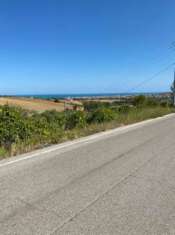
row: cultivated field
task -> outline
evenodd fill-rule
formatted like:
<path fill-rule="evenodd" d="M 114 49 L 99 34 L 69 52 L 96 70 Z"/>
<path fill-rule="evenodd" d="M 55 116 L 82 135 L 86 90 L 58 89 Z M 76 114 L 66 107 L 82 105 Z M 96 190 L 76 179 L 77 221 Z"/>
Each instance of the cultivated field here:
<path fill-rule="evenodd" d="M 46 110 L 56 110 L 60 112 L 64 110 L 64 102 L 61 102 L 57 103 L 53 101 L 44 100 L 40 99 L 26 98 L 6 97 L 0 97 L 0 105 L 3 105 L 7 104 L 10 106 L 19 106 L 24 109 L 31 110 L 35 111 L 42 112 Z"/>

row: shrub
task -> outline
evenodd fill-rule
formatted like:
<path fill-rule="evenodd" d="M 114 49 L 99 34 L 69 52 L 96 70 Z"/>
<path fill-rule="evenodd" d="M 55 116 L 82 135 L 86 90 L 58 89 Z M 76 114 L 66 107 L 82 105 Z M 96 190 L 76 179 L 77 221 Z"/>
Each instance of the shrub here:
<path fill-rule="evenodd" d="M 7 156 L 8 155 L 7 151 L 4 147 L 0 147 L 0 158 L 3 158 Z"/>
<path fill-rule="evenodd" d="M 7 105 L 4 106 L 0 108 L 0 142 L 1 146 L 4 146 L 7 150 L 11 151 L 11 147 L 13 143 L 20 141 L 18 140 L 23 140 L 23 141 L 30 137 L 30 133 L 28 130 L 27 123 L 27 119 L 25 114 L 21 109 L 17 108 L 11 108 Z"/>
<path fill-rule="evenodd" d="M 167 101 L 163 101 L 160 103 L 161 107 L 168 107 L 169 106 Z"/>
<path fill-rule="evenodd" d="M 121 105 L 119 108 L 119 112 L 122 113 L 128 113 L 130 111 L 131 107 L 132 106 L 126 105 Z"/>
<path fill-rule="evenodd" d="M 85 112 L 81 111 L 66 111 L 65 114 L 65 129 L 70 129 L 77 128 L 75 127 L 81 128 L 85 127 L 86 123 L 86 117 Z"/>
<path fill-rule="evenodd" d="M 145 105 L 144 107 L 132 107 L 128 105 L 123 105 L 118 108 L 118 106 L 110 106 L 111 108 L 102 107 L 90 112 L 78 111 L 67 111 L 60 113 L 56 111 L 47 111 L 43 113 L 38 113 L 30 112 L 20 109 L 21 108 L 9 107 L 8 105 L 0 106 L 0 156 L 2 157 L 27 151 L 40 146 L 60 142 L 60 140 L 74 138 L 99 131 L 107 128 L 116 126 L 120 123 L 125 124 L 131 123 L 149 118 L 160 116 L 174 111 L 174 108 L 167 108 L 167 102 L 162 103 L 155 107 L 149 107 L 149 105 Z M 88 127 L 87 124 L 91 124 Z"/>
<path fill-rule="evenodd" d="M 59 120 L 54 121 L 54 117 L 53 119 L 51 118 L 45 117 L 45 115 L 40 114 L 36 114 L 32 116 L 29 121 L 29 130 L 31 131 L 32 135 L 31 144 L 36 145 L 39 143 L 39 144 L 50 143 L 55 143 L 59 141 L 62 137 L 63 133 L 63 128 L 58 121 Z"/>
<path fill-rule="evenodd" d="M 57 127 L 62 128 L 66 127 L 65 126 L 65 122 L 66 122 L 65 118 L 65 114 L 64 113 L 60 113 L 55 110 L 51 110 L 53 111 L 46 111 L 40 115 L 45 118 L 46 118 L 47 122 L 51 124 L 54 123 L 55 123 Z"/>
<path fill-rule="evenodd" d="M 84 110 L 88 112 L 89 112 L 102 108 L 109 108 L 111 104 L 108 102 L 93 101 L 88 101 L 83 103 L 84 106 Z"/>
<path fill-rule="evenodd" d="M 143 106 L 145 104 L 146 98 L 144 95 L 138 95 L 140 96 L 135 96 L 133 101 L 133 105 L 138 106 Z"/>
<path fill-rule="evenodd" d="M 146 99 L 146 105 L 150 107 L 154 107 L 159 105 L 159 101 L 155 98 L 149 97 Z"/>
<path fill-rule="evenodd" d="M 100 123 L 110 121 L 115 119 L 115 114 L 111 109 L 105 108 L 101 108 L 103 109 L 99 109 L 89 114 L 88 121 L 88 123 Z"/>

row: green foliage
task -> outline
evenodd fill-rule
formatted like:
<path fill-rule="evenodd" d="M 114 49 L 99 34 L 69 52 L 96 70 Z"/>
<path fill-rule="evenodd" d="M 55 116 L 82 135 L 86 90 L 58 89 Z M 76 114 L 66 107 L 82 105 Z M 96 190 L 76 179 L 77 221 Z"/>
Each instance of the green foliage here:
<path fill-rule="evenodd" d="M 98 109 L 90 113 L 88 117 L 88 123 L 99 123 L 111 121 L 115 119 L 115 114 L 111 109 L 107 108 L 100 108 L 102 109 Z"/>
<path fill-rule="evenodd" d="M 0 147 L 5 148 L 11 155 L 12 147 L 17 146 L 23 146 L 27 145 L 36 146 L 40 144 L 49 143 L 57 143 L 62 137 L 65 124 L 65 118 L 64 113 L 59 113 L 55 111 L 48 111 L 41 114 L 33 113 L 27 113 L 21 109 L 12 107 L 5 105 L 0 108 Z"/>
<path fill-rule="evenodd" d="M 161 103 L 160 101 L 160 106 L 163 107 L 168 107 L 169 105 L 167 101 L 162 101 Z"/>
<path fill-rule="evenodd" d="M 60 113 L 54 110 L 50 111 L 46 111 L 40 115 L 45 118 L 46 118 L 47 122 L 49 123 L 53 123 L 58 127 L 63 129 L 65 126 L 66 120 L 65 115 L 64 113 Z"/>
<path fill-rule="evenodd" d="M 94 133 L 101 130 L 112 128 L 121 124 L 126 124 L 131 123 L 149 118 L 160 116 L 174 111 L 174 109 L 164 103 L 157 105 L 151 100 L 144 101 L 144 106 L 140 106 L 142 102 L 137 102 L 139 106 L 121 105 L 120 107 L 111 105 L 110 108 L 102 107 L 95 109 L 93 106 L 93 110 L 88 112 L 80 111 L 66 111 L 60 113 L 56 111 L 48 111 L 41 113 L 28 112 L 19 108 L 9 107 L 8 105 L 0 106 L 0 157 L 4 157 L 8 155 L 12 155 L 23 152 L 49 144 L 57 143 L 66 139 L 70 139 L 85 135 L 89 133 Z"/>
<path fill-rule="evenodd" d="M 121 105 L 119 108 L 119 112 L 121 113 L 125 113 L 125 114 L 129 112 L 131 110 L 131 106 L 129 105 Z"/>
<path fill-rule="evenodd" d="M 0 147 L 0 158 L 2 158 L 6 157 L 8 153 L 7 154 L 7 150 L 3 147 Z"/>
<path fill-rule="evenodd" d="M 104 108 L 108 108 L 110 107 L 110 103 L 108 102 L 93 101 L 87 101 L 83 103 L 83 104 L 85 111 L 89 112 L 99 109 Z"/>
<path fill-rule="evenodd" d="M 6 149 L 10 150 L 11 149 L 11 145 L 19 140 L 23 140 L 23 141 L 30 137 L 30 133 L 28 132 L 28 128 L 26 118 L 26 114 L 21 109 L 17 108 L 11 108 L 7 105 L 4 106 L 0 108 L 0 143 L 2 147 L 3 145 Z"/>
<path fill-rule="evenodd" d="M 65 125 L 65 129 L 81 128 L 85 127 L 86 125 L 86 116 L 84 112 L 82 111 L 66 111 L 65 114 L 65 121 L 66 119 Z"/>
<path fill-rule="evenodd" d="M 133 105 L 138 106 L 143 106 L 144 105 L 146 101 L 146 97 L 143 95 L 138 95 L 140 96 L 135 96 L 133 101 Z"/>
<path fill-rule="evenodd" d="M 138 95 L 140 96 L 135 96 L 133 100 L 133 105 L 137 107 L 144 107 L 146 106 L 151 107 L 155 107 L 161 105 L 161 101 L 162 102 L 159 98 L 155 97 L 147 97 L 143 95 Z"/>
<path fill-rule="evenodd" d="M 159 101 L 155 98 L 151 97 L 147 97 L 149 98 L 146 98 L 145 102 L 147 106 L 152 107 L 158 106 L 159 105 Z"/>

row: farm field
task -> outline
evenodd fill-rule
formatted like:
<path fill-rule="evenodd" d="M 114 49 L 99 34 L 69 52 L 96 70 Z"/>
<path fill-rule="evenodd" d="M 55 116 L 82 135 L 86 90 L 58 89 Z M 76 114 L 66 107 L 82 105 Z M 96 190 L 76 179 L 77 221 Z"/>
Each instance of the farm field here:
<path fill-rule="evenodd" d="M 4 105 L 8 104 L 10 106 L 20 106 L 21 108 L 33 111 L 42 112 L 48 110 L 55 110 L 61 112 L 64 110 L 64 102 L 61 102 L 57 103 L 53 101 L 51 101 L 40 99 L 21 98 L 14 97 L 0 97 L 0 105 Z"/>

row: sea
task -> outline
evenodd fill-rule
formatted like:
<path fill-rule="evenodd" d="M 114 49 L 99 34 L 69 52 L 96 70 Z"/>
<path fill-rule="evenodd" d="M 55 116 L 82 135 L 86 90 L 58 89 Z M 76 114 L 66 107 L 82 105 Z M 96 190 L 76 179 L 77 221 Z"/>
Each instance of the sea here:
<path fill-rule="evenodd" d="M 156 95 L 154 96 L 165 93 L 167 92 L 147 92 L 143 93 L 136 92 L 138 93 L 92 93 L 74 94 L 30 94 L 16 95 L 14 96 L 22 97 L 26 97 L 44 99 L 66 99 L 70 98 L 74 99 L 87 98 L 94 98 L 113 97 L 136 96 L 142 94 L 147 96 L 151 96 Z"/>

